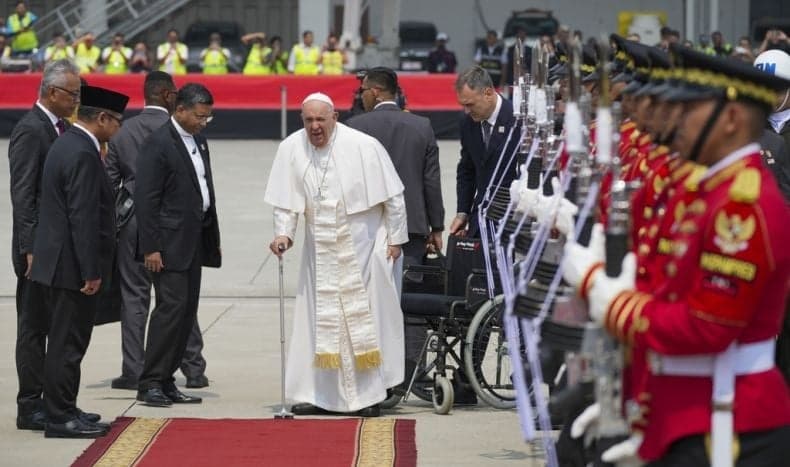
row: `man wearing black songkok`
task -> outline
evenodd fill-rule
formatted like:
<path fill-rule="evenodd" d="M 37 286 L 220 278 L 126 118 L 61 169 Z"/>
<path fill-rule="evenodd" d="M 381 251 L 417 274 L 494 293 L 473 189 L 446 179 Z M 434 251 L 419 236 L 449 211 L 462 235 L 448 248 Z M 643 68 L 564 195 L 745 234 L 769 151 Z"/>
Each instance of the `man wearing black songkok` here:
<path fill-rule="evenodd" d="M 128 97 L 103 88 L 82 86 L 81 101 L 76 123 L 54 142 L 50 149 L 43 168 L 39 222 L 33 249 L 32 280 L 42 285 L 43 301 L 49 317 L 48 344 L 44 367 L 44 399 L 47 421 L 44 436 L 59 438 L 94 438 L 106 435 L 110 425 L 99 423 L 96 415 L 83 413 L 76 405 L 80 379 L 80 364 L 89 344 L 98 302 L 98 293 L 103 285 L 109 286 L 115 242 L 114 205 L 112 191 L 103 167 L 100 148 L 119 128 Z"/>

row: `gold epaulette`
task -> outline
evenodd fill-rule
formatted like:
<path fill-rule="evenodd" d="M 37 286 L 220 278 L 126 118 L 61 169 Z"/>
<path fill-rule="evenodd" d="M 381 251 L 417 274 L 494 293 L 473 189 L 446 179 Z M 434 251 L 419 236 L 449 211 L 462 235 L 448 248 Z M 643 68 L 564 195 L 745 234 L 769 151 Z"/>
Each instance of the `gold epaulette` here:
<path fill-rule="evenodd" d="M 686 179 L 684 184 L 686 189 L 689 191 L 697 191 L 700 181 L 707 171 L 707 167 L 699 165 L 696 165 Z"/>
<path fill-rule="evenodd" d="M 743 170 L 738 173 L 735 178 L 729 189 L 729 196 L 732 201 L 751 204 L 755 202 L 759 196 L 761 185 L 761 176 L 758 170 L 750 167 Z"/>

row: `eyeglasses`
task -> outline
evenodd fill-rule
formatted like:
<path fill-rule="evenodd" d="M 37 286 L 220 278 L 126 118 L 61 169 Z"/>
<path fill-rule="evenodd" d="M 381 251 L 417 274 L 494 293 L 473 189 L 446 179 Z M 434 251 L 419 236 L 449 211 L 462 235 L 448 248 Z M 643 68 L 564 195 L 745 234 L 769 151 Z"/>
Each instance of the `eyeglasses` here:
<path fill-rule="evenodd" d="M 122 126 L 122 119 L 112 114 L 105 112 L 103 113 L 117 122 L 119 126 Z"/>
<path fill-rule="evenodd" d="M 197 120 L 202 121 L 206 121 L 204 122 L 209 123 L 213 120 L 214 116 L 212 115 L 200 115 L 193 111 L 192 113 Z"/>
<path fill-rule="evenodd" d="M 80 94 L 81 96 L 80 90 L 75 91 L 71 91 L 62 87 L 56 86 L 52 86 L 52 88 L 59 90 L 71 96 L 72 100 L 76 102 L 80 100 Z"/>

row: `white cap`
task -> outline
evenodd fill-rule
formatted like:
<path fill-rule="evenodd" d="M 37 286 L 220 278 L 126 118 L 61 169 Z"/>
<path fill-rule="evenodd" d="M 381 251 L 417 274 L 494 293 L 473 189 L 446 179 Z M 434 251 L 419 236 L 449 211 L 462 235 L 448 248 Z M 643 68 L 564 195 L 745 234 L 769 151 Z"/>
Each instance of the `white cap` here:
<path fill-rule="evenodd" d="M 328 95 L 318 92 L 309 95 L 303 100 L 302 105 L 303 107 L 307 102 L 314 101 L 319 101 L 325 103 L 329 105 L 331 110 L 334 110 L 334 105 L 332 99 Z"/>
<path fill-rule="evenodd" d="M 446 41 L 448 40 L 448 36 L 447 34 L 443 32 L 439 32 L 436 37 L 437 42 L 438 41 L 442 40 Z"/>
<path fill-rule="evenodd" d="M 764 72 L 786 79 L 790 79 L 790 55 L 783 51 L 776 49 L 772 49 L 762 53 L 755 59 L 754 66 Z"/>

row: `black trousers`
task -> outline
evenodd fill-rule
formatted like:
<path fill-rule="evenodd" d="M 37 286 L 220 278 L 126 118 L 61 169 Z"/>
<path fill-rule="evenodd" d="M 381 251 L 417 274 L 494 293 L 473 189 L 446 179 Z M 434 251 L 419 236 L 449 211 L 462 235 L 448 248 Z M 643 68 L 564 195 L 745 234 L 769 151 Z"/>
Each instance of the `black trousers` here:
<path fill-rule="evenodd" d="M 136 259 L 138 234 L 136 216 L 132 216 L 128 222 L 120 229 L 118 247 L 118 262 L 121 285 L 122 306 L 121 315 L 122 375 L 135 380 L 139 379 L 143 369 L 145 350 L 144 346 L 146 326 L 149 314 L 152 278 L 141 262 Z M 182 372 L 188 377 L 194 377 L 204 374 L 206 363 L 202 355 L 203 340 L 196 318 L 187 346 L 187 351 L 181 365 Z"/>
<path fill-rule="evenodd" d="M 185 353 L 187 342 L 195 324 L 199 300 L 201 277 L 201 263 L 200 252 L 198 248 L 188 270 L 184 271 L 164 271 L 153 274 L 153 284 L 155 289 L 156 305 L 150 318 L 143 370 L 139 380 L 139 389 L 143 391 L 153 388 L 167 388 L 174 384 L 173 374 L 178 370 Z"/>
<path fill-rule="evenodd" d="M 738 435 L 740 447 L 740 454 L 735 462 L 736 467 L 787 467 L 790 457 L 790 426 L 785 426 L 777 429 L 759 432 L 746 433 Z M 697 435 L 681 439 L 672 444 L 667 453 L 660 460 L 647 464 L 647 467 L 704 467 L 710 465 L 710 461 L 704 435 Z"/>
<path fill-rule="evenodd" d="M 18 411 L 20 415 L 27 415 L 43 408 L 42 398 L 47 331 L 49 324 L 49 314 L 43 303 L 42 286 L 23 277 L 18 277 L 16 290 L 17 328 L 15 355 L 19 387 L 17 398 Z"/>
<path fill-rule="evenodd" d="M 49 420 L 55 423 L 63 423 L 78 416 L 76 401 L 81 377 L 80 365 L 90 342 L 97 305 L 97 297 L 85 295 L 78 291 L 45 286 L 40 286 L 43 292 L 44 304 L 50 312 L 51 320 L 48 335 L 48 343 L 44 366 L 44 402 Z"/>

